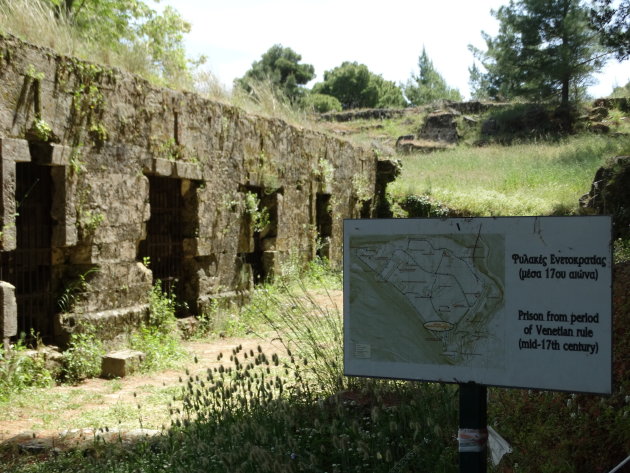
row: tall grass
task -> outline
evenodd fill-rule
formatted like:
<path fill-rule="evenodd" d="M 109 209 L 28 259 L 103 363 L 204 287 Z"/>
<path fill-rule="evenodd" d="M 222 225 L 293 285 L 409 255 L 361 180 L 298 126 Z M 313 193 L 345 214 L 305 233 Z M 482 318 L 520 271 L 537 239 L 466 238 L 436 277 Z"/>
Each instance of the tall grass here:
<path fill-rule="evenodd" d="M 251 93 L 247 93 L 238 88 L 229 89 L 219 82 L 211 72 L 202 70 L 194 70 L 192 76 L 184 73 L 173 77 L 157 77 L 154 64 L 152 64 L 148 44 L 139 42 L 117 44 L 116 50 L 102 43 L 90 40 L 90 35 L 82 34 L 69 22 L 63 17 L 56 17 L 50 3 L 42 0 L 0 0 L 0 33 L 10 33 L 27 42 L 50 48 L 61 54 L 71 56 L 112 67 L 116 67 L 141 76 L 160 86 L 165 85 L 177 89 L 190 90 L 208 98 L 239 107 L 248 112 L 272 118 L 280 118 L 293 125 L 315 127 L 316 125 L 309 112 L 296 104 L 292 103 L 269 82 L 255 84 Z"/>
<path fill-rule="evenodd" d="M 193 91 L 209 99 L 238 107 L 249 113 L 271 118 L 279 118 L 292 125 L 308 127 L 312 129 L 322 128 L 315 120 L 311 111 L 300 104 L 292 102 L 269 80 L 251 83 L 251 93 L 237 87 L 229 89 L 218 81 L 215 75 L 208 71 L 200 71 L 195 74 Z"/>
<path fill-rule="evenodd" d="M 479 148 L 458 148 L 428 155 L 414 155 L 403 158 L 402 175 L 390 187 L 389 191 L 396 200 L 401 200 L 409 195 L 427 195 L 462 214 L 476 216 L 572 214 L 578 212 L 578 199 L 589 191 L 596 170 L 610 157 L 630 152 L 630 136 L 614 137 L 590 135 L 581 135 L 567 138 L 557 142 L 543 142 L 502 146 L 496 145 Z"/>
<path fill-rule="evenodd" d="M 155 74 L 154 66 L 151 62 L 148 45 L 139 43 L 127 44 L 119 44 L 116 51 L 105 44 L 90 40 L 90 34 L 82 34 L 69 22 L 63 17 L 56 17 L 50 3 L 42 0 L 0 0 L 0 33 L 10 33 L 27 42 L 53 49 L 60 54 L 74 57 L 107 66 L 120 68 L 139 75 L 159 84 L 164 83 Z M 169 86 L 179 88 L 189 86 L 190 82 L 184 76 L 170 78 Z"/>

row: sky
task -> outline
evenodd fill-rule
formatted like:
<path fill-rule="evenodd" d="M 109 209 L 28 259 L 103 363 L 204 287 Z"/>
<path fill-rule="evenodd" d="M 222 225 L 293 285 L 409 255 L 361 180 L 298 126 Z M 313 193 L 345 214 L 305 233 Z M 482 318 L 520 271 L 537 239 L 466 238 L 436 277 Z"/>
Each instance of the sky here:
<path fill-rule="evenodd" d="M 317 76 L 308 86 L 323 79 L 324 72 L 338 66 L 345 61 L 355 61 L 367 65 L 370 71 L 397 83 L 406 82 L 412 74 L 418 72 L 417 63 L 423 47 L 437 70 L 451 87 L 456 87 L 465 97 L 469 97 L 468 68 L 473 64 L 473 55 L 468 49 L 469 43 L 484 50 L 485 44 L 481 35 L 482 30 L 493 36 L 498 32 L 498 23 L 489 11 L 506 4 L 506 0 L 181 0 L 161 0 L 156 9 L 171 5 L 193 26 L 185 40 L 186 50 L 191 57 L 206 56 L 208 60 L 203 67 L 213 73 L 222 84 L 230 88 L 234 79 L 242 76 L 274 43 L 289 47 L 302 56 L 302 63 L 313 64 Z M 601 72 L 593 77 L 597 83 L 588 89 L 593 97 L 608 96 L 615 86 L 625 85 L 630 79 L 630 59 L 620 64 L 613 58 Z"/>

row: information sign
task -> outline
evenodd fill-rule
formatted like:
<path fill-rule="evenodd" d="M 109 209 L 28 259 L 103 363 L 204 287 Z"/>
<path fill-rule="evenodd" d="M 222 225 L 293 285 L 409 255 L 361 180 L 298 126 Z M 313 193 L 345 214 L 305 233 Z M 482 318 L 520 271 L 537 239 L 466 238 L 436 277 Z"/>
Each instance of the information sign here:
<path fill-rule="evenodd" d="M 489 385 L 599 393 L 610 393 L 612 389 L 611 256 L 611 218 L 603 216 L 587 217 L 517 217 L 509 218 L 348 220 L 344 221 L 344 373 L 349 375 L 461 383 L 472 382 Z"/>

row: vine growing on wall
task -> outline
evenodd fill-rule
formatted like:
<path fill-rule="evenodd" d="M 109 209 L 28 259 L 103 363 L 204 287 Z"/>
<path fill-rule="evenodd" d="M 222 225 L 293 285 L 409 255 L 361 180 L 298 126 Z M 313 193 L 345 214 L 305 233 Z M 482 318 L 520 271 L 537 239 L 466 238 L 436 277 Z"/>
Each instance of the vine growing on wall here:
<path fill-rule="evenodd" d="M 74 59 L 58 62 L 56 74 L 58 83 L 57 87 L 63 92 L 70 94 L 72 98 L 71 119 L 75 129 L 74 146 L 79 145 L 85 129 L 89 137 L 95 145 L 102 146 L 109 137 L 109 133 L 102 120 L 105 104 L 105 99 L 102 89 L 103 81 L 112 83 L 116 80 L 114 70 L 109 70 L 97 65 L 87 63 Z"/>
<path fill-rule="evenodd" d="M 269 212 L 266 207 L 261 207 L 261 201 L 255 193 L 251 192 L 247 192 L 245 195 L 245 212 L 249 215 L 250 219 L 251 228 L 254 233 L 263 231 L 271 222 Z"/>

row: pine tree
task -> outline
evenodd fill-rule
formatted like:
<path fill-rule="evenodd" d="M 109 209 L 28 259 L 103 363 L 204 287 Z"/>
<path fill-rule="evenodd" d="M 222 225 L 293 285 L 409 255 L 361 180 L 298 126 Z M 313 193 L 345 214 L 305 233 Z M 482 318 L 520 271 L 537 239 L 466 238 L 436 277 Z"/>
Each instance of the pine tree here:
<path fill-rule="evenodd" d="M 441 99 L 453 100 L 455 101 L 462 100 L 462 97 L 458 90 L 449 87 L 444 79 L 437 71 L 434 66 L 432 61 L 428 56 L 424 47 L 418 61 L 419 73 L 410 78 L 404 87 L 404 94 L 411 104 L 416 106 L 426 104 Z"/>
<path fill-rule="evenodd" d="M 597 37 L 589 27 L 588 10 L 579 0 L 511 0 L 509 4 L 491 13 L 500 21 L 500 30 L 495 39 L 482 32 L 487 48 L 486 52 L 471 48 L 486 70 L 483 80 L 489 96 L 496 99 L 525 98 L 530 100 L 545 101 L 554 100 L 560 102 L 561 108 L 568 109 L 573 91 L 575 97 L 587 85 L 591 75 L 603 66 L 603 55 Z"/>
<path fill-rule="evenodd" d="M 590 16 L 593 29 L 599 33 L 602 43 L 611 50 L 619 61 L 625 60 L 630 58 L 630 0 L 622 0 L 613 5 L 612 0 L 591 0 L 591 5 Z"/>

